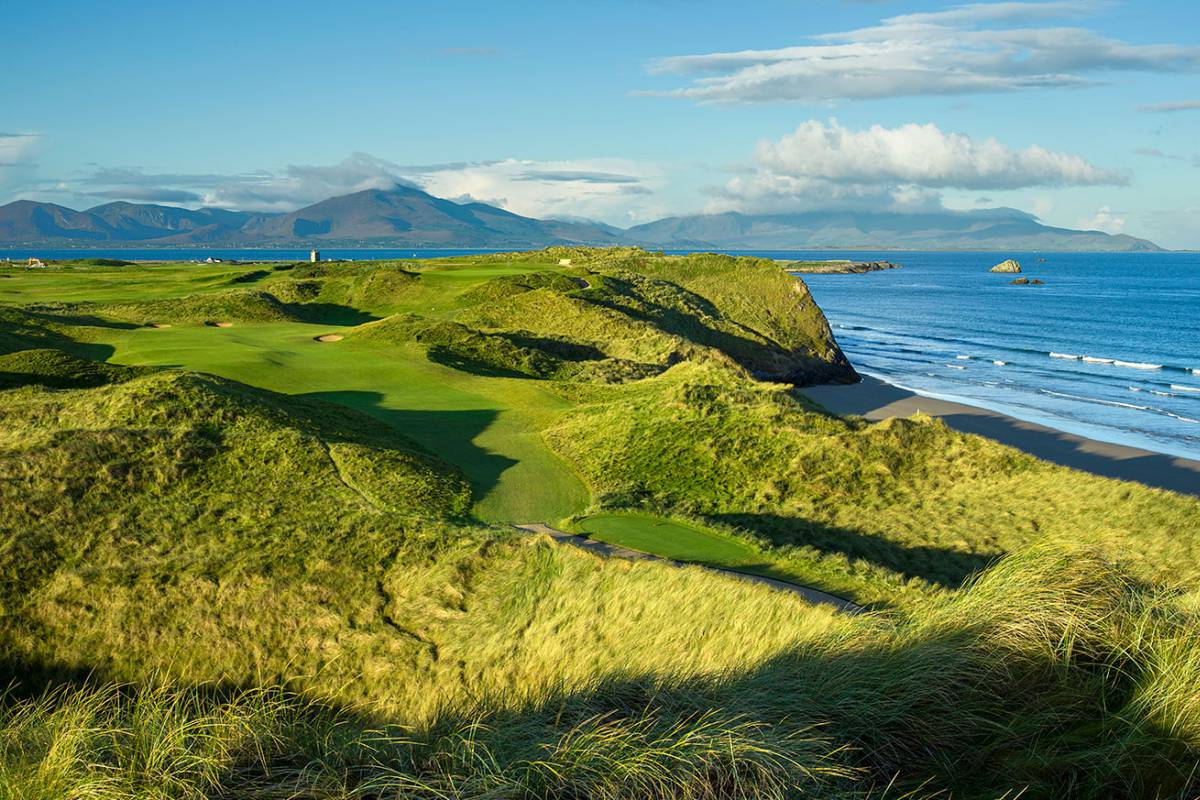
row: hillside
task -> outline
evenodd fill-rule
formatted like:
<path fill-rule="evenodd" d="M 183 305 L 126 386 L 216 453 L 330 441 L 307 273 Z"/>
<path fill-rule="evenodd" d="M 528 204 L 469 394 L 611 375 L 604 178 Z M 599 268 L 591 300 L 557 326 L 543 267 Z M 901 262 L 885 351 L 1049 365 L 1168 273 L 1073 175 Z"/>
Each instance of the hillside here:
<path fill-rule="evenodd" d="M 712 247 L 717 248 L 803 249 L 812 248 L 1011 250 L 1060 251 L 1156 251 L 1162 249 L 1151 242 L 1122 234 L 1112 235 L 1098 231 L 1081 231 L 1043 226 L 1033 216 L 1013 209 L 999 209 L 915 214 L 847 212 L 813 212 L 800 214 L 754 215 L 730 212 L 720 214 L 673 217 L 633 227 L 624 233 L 627 238 L 646 245 L 670 248 Z"/>
<path fill-rule="evenodd" d="M 412 187 L 398 184 L 389 190 L 366 190 L 322 201 L 287 214 L 256 214 L 206 208 L 190 210 L 158 205 L 111 203 L 80 212 L 51 204 L 20 201 L 0 207 L 0 243 L 38 245 L 84 241 L 117 244 L 264 246 L 333 243 L 349 246 L 368 244 L 421 247 L 474 247 L 489 248 L 545 245 L 562 243 L 609 244 L 621 241 L 606 225 L 554 220 L 544 221 L 521 216 L 484 203 L 458 203 L 438 198 Z"/>
<path fill-rule="evenodd" d="M 811 248 L 1132 251 L 1153 251 L 1161 249 L 1150 241 L 1129 236 L 1046 227 L 1031 215 L 1005 208 L 918 214 L 829 212 L 783 215 L 714 214 L 671 217 L 622 230 L 599 222 L 532 219 L 480 202 L 459 203 L 438 198 L 411 186 L 397 184 L 388 190 L 372 189 L 330 198 L 286 214 L 259 214 L 204 208 L 195 210 L 122 202 L 110 203 L 80 212 L 52 204 L 19 201 L 0 207 L 0 245 L 31 246 L 98 244 L 108 246 L 299 246 L 509 248 L 567 244 L 608 245 L 632 244 L 671 249 L 802 249 Z"/>
<path fill-rule="evenodd" d="M 431 261 L 276 265 L 80 265 L 34 271 L 0 267 L 0 606 L 0 671 L 13 688 L 0 701 L 0 796 L 418 798 L 825 798 L 1190 797 L 1198 791 L 1200 660 L 1196 653 L 1200 500 L 1059 468 L 921 416 L 876 424 L 826 414 L 794 388 L 807 382 L 855 377 L 804 284 L 767 259 L 660 255 L 633 249 L 558 248 Z M 873 609 L 854 617 L 702 568 L 600 557 L 514 530 L 511 523 L 540 521 L 575 530 L 595 516 L 626 518 L 649 550 L 705 564 L 707 555 L 667 532 L 687 529 L 750 554 L 737 568 L 833 591 Z"/>

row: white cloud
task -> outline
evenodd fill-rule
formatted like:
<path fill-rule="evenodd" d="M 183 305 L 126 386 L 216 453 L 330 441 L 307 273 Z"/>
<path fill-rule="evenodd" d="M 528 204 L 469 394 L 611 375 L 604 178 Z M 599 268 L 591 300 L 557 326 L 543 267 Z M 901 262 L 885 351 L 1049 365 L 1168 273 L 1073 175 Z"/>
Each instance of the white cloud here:
<path fill-rule="evenodd" d="M 936 12 L 903 15 L 884 19 L 878 26 L 814 37 L 817 43 L 785 48 L 665 57 L 650 64 L 650 72 L 692 76 L 689 86 L 649 94 L 678 96 L 704 103 L 826 102 L 831 100 L 1012 91 L 1049 87 L 1076 87 L 1094 83 L 1093 73 L 1119 70 L 1162 72 L 1200 69 L 1200 47 L 1169 44 L 1132 44 L 1101 36 L 1085 28 L 1029 26 L 1052 18 L 1092 15 L 1105 4 L 1091 0 L 1063 0 L 1043 3 L 1015 2 L 970 4 Z M 1000 23 L 1027 27 L 993 27 Z"/>
<path fill-rule="evenodd" d="M 641 200 L 655 191 L 661 184 L 663 176 L 660 169 L 643 163 L 617 159 L 590 159 L 550 161 L 506 160 L 440 166 L 433 168 L 410 167 L 406 175 L 434 195 L 453 198 L 466 197 L 497 205 L 515 213 L 542 218 L 566 216 L 626 221 L 643 221 L 648 213 L 641 205 Z"/>
<path fill-rule="evenodd" d="M 0 133 L 0 187 L 6 187 L 18 184 L 27 178 L 32 169 L 32 158 L 40 137 L 36 134 L 28 133 Z"/>
<path fill-rule="evenodd" d="M 1079 220 L 1076 227 L 1085 230 L 1097 230 L 1112 234 L 1119 234 L 1125 230 L 1126 218 L 1118 212 L 1114 212 L 1108 205 L 1102 207 L 1090 218 L 1084 218 Z"/>
<path fill-rule="evenodd" d="M 992 138 L 976 139 L 964 134 L 943 132 L 933 124 L 909 124 L 887 129 L 879 125 L 852 131 L 831 119 L 827 124 L 812 119 L 779 140 L 759 142 L 751 168 L 712 192 L 709 210 L 784 211 L 792 212 L 818 209 L 879 210 L 912 213 L 942 209 L 941 189 L 1000 190 L 1048 186 L 1123 185 L 1126 177 L 1093 165 L 1076 155 L 1052 151 L 1035 145 L 1016 150 Z"/>
<path fill-rule="evenodd" d="M 943 133 L 935 124 L 906 124 L 892 129 L 876 125 L 858 132 L 842 126 L 834 119 L 827 125 L 813 119 L 777 141 L 764 141 L 757 146 L 756 161 L 760 167 L 777 174 L 863 184 L 913 184 L 931 188 L 1008 189 L 1036 186 L 1127 184 L 1127 178 L 1093 165 L 1076 155 L 1052 151 L 1033 145 L 1016 151 L 992 138 L 979 140 L 960 133 Z"/>
<path fill-rule="evenodd" d="M 1142 111 L 1164 113 L 1191 110 L 1200 110 L 1200 99 L 1188 100 L 1150 104 L 1138 106 L 1138 110 Z"/>

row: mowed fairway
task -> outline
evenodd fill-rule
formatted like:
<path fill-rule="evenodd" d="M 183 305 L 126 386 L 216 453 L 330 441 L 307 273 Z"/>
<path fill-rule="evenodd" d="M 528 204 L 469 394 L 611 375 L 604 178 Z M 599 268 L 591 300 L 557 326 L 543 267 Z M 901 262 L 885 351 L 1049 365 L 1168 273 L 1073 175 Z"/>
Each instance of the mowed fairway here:
<path fill-rule="evenodd" d="M 214 374 L 277 392 L 311 396 L 368 412 L 462 469 L 471 482 L 476 500 L 474 514 L 487 522 L 516 522 L 534 519 L 558 520 L 583 510 L 589 501 L 586 488 L 542 442 L 540 431 L 569 405 L 532 381 L 476 375 L 431 363 L 417 347 L 385 347 L 357 341 L 317 342 L 316 336 L 352 330 L 335 325 L 292 322 L 236 322 L 226 329 L 198 324 L 178 324 L 159 329 L 133 326 L 91 328 L 91 341 L 114 348 L 109 361 L 126 365 L 168 366 Z M 14 272 L 14 278 L 0 282 L 0 303 L 23 303 L 89 300 L 127 301 L 228 289 L 230 276 L 255 270 L 256 265 L 179 265 L 87 270 L 100 276 L 93 284 L 74 272 Z M 458 293 L 490 278 L 529 270 L 506 263 L 492 267 L 423 272 L 417 288 L 403 302 L 364 310 L 378 316 L 418 307 L 426 316 L 453 311 Z"/>

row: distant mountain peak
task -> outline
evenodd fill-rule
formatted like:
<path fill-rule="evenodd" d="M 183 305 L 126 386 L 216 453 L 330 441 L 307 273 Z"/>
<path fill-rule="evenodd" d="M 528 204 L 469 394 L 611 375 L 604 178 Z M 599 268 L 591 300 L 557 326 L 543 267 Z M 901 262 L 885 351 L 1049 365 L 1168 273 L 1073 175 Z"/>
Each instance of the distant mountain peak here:
<path fill-rule="evenodd" d="M 1130 236 L 1049 227 L 1027 212 L 1005 207 L 906 214 L 887 212 L 815 211 L 799 213 L 749 214 L 738 211 L 669 217 L 625 230 L 586 219 L 534 219 L 480 201 L 461 203 L 434 196 L 414 185 L 398 182 L 387 188 L 371 188 L 323 200 L 289 213 L 254 213 L 207 207 L 198 209 L 116 200 L 80 212 L 51 203 L 20 200 L 0 207 L 0 244 L 38 246 L 86 243 L 90 245 L 252 246 L 363 246 L 527 248 L 560 244 L 597 245 L 637 244 L 655 247 L 730 249 L 810 249 L 814 248 L 907 249 L 1095 250 L 1160 250 L 1157 244 Z"/>

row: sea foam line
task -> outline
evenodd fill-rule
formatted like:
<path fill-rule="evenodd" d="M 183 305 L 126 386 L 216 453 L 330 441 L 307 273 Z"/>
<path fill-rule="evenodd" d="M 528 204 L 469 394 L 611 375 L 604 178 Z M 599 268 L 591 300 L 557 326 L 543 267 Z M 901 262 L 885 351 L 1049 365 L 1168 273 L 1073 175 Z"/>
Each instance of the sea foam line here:
<path fill-rule="evenodd" d="M 1173 390 L 1186 392 L 1193 393 L 1200 393 L 1200 388 L 1196 387 L 1192 387 L 1174 384 L 1170 384 L 1170 386 Z"/>
<path fill-rule="evenodd" d="M 1040 392 L 1048 395 L 1117 407 L 1121 407 L 1134 410 L 1153 411 L 1153 407 L 1126 403 L 1059 392 L 1046 389 L 1039 389 Z"/>
<path fill-rule="evenodd" d="M 1081 361 L 1089 363 L 1103 364 L 1128 368 L 1144 370 L 1160 370 L 1165 369 L 1165 365 L 1145 362 L 1135 362 L 1105 357 L 1086 355 L 1079 355 L 1052 351 L 1047 354 L 1052 358 Z"/>

